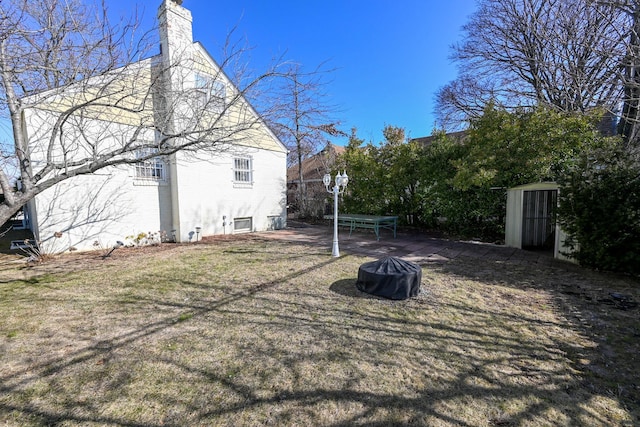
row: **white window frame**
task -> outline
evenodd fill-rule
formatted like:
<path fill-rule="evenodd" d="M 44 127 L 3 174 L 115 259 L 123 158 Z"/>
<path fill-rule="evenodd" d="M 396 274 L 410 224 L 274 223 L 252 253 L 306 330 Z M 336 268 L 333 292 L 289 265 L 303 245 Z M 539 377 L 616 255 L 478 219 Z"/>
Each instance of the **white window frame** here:
<path fill-rule="evenodd" d="M 207 74 L 196 71 L 194 79 L 195 102 L 197 107 L 201 110 L 203 108 L 210 111 L 219 113 L 223 112 L 226 105 L 226 86 L 222 81 L 214 79 L 213 77 Z"/>
<path fill-rule="evenodd" d="M 161 155 L 136 162 L 134 166 L 134 174 L 136 181 L 145 182 L 165 182 L 167 177 L 167 168 L 165 160 Z M 136 157 L 141 158 L 158 151 L 156 148 L 144 148 L 136 151 Z"/>
<path fill-rule="evenodd" d="M 244 187 L 249 187 L 253 186 L 253 159 L 250 157 L 233 157 L 233 181 L 235 186 Z"/>
<path fill-rule="evenodd" d="M 253 230 L 253 217 L 239 217 L 233 219 L 233 229 L 234 233 L 241 233 L 252 232 Z M 245 225 L 243 224 L 248 224 L 248 227 L 246 227 L 238 228 L 238 224 Z"/>

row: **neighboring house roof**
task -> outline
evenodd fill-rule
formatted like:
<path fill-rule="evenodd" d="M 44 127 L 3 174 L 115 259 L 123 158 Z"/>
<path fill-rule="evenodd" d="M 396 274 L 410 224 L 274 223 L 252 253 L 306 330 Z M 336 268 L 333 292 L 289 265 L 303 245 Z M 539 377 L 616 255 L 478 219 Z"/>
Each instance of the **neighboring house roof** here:
<path fill-rule="evenodd" d="M 336 158 L 345 152 L 345 147 L 335 145 L 330 143 L 319 152 L 303 161 L 302 166 L 303 178 L 305 182 L 321 182 L 324 175 L 330 171 L 335 162 Z M 287 169 L 287 183 L 294 183 L 299 182 L 299 168 L 297 164 Z"/>
<path fill-rule="evenodd" d="M 411 140 L 423 145 L 425 148 L 431 145 L 437 136 L 431 135 L 432 136 L 414 138 Z M 463 140 L 467 137 L 467 131 L 456 131 L 458 132 L 447 133 L 446 136 L 454 140 L 459 142 Z"/>

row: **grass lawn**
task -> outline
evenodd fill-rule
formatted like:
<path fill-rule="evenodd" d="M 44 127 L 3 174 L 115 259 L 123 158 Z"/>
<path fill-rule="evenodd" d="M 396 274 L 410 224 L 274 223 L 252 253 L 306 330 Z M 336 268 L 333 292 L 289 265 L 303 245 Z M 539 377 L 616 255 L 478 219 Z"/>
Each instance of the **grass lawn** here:
<path fill-rule="evenodd" d="M 0 261 L 0 426 L 117 426 L 260 426 L 265 425 L 330 426 L 362 425 L 485 426 L 640 426 L 640 309 L 618 309 L 608 295 L 619 291 L 640 300 L 640 283 L 630 278 L 595 273 L 570 266 L 547 267 L 461 258 L 423 266 L 423 290 L 419 297 L 404 301 L 390 301 L 369 296 L 355 289 L 358 266 L 372 258 L 349 255 L 334 260 L 327 249 L 269 240 L 257 234 L 207 243 L 118 250 L 107 260 L 93 254 L 71 254 L 27 269 L 22 263 Z"/>

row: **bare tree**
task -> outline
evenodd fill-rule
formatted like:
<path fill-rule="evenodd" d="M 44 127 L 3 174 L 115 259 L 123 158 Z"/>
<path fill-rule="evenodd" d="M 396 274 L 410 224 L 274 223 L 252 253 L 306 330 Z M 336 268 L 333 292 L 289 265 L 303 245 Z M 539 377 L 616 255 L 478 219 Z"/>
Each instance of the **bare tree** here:
<path fill-rule="evenodd" d="M 623 97 L 620 81 L 620 63 L 626 53 L 624 42 L 631 20 L 613 4 L 583 0 L 482 0 L 478 9 L 463 28 L 465 34 L 463 42 L 454 47 L 453 59 L 459 64 L 460 73 L 457 79 L 440 90 L 437 96 L 437 115 L 441 121 L 472 117 L 482 111 L 482 106 L 490 101 L 503 107 L 528 106 L 541 104 L 565 111 L 586 111 L 598 106 L 614 111 Z"/>
<path fill-rule="evenodd" d="M 0 4 L 0 108 L 12 126 L 13 147 L 3 149 L 0 176 L 0 187 L 5 198 L 0 204 L 0 224 L 4 223 L 26 203 L 45 190 L 72 177 L 90 174 L 105 168 L 133 164 L 186 151 L 195 153 L 223 151 L 245 138 L 251 138 L 262 126 L 263 120 L 246 101 L 246 97 L 260 86 L 260 82 L 280 74 L 275 67 L 251 77 L 241 76 L 228 68 L 237 63 L 242 50 L 232 46 L 216 68 L 210 68 L 201 60 L 204 55 L 191 40 L 162 41 L 162 55 L 153 54 L 159 41 L 149 32 L 140 32 L 137 16 L 115 23 L 108 20 L 106 2 L 88 5 L 78 0 L 3 0 Z M 204 69 L 208 75 L 202 80 L 194 79 L 194 69 Z M 233 76 L 242 86 L 232 85 L 229 76 Z"/>
<path fill-rule="evenodd" d="M 340 123 L 334 117 L 338 107 L 327 103 L 326 84 L 326 76 L 334 70 L 323 70 L 321 66 L 310 72 L 304 72 L 299 64 L 291 64 L 283 82 L 278 92 L 278 110 L 282 113 L 275 117 L 272 126 L 281 139 L 290 151 L 289 166 L 297 166 L 298 177 L 297 194 L 297 202 L 299 210 L 305 215 L 307 214 L 308 197 L 304 174 L 303 161 L 315 153 L 322 146 L 328 143 L 328 136 L 347 136 L 338 127 Z"/>
<path fill-rule="evenodd" d="M 620 113 L 620 119 L 618 123 L 618 133 L 622 136 L 627 148 L 633 150 L 640 150 L 640 3 L 635 0 L 595 0 L 595 3 L 615 8 L 618 13 L 614 15 L 604 16 L 605 19 L 609 19 L 615 22 L 619 22 L 618 15 L 620 14 L 625 17 L 625 25 L 618 27 L 619 34 L 616 38 L 622 40 L 625 52 L 621 59 L 620 78 L 623 89 L 622 107 Z"/>
<path fill-rule="evenodd" d="M 495 103 L 497 98 L 496 89 L 493 82 L 479 82 L 473 76 L 465 74 L 441 87 L 436 94 L 436 107 L 437 122 L 443 127 L 449 131 L 454 131 L 463 130 L 466 126 L 469 119 L 481 116 L 486 106 L 491 102 Z"/>

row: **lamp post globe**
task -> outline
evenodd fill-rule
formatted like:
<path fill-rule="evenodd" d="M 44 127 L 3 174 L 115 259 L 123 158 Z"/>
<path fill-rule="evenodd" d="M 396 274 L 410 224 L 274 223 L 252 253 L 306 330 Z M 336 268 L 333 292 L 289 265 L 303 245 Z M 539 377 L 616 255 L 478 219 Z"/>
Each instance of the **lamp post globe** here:
<path fill-rule="evenodd" d="M 327 190 L 331 182 L 331 175 L 327 173 L 328 174 L 325 174 L 323 178 L 323 182 Z"/>

